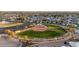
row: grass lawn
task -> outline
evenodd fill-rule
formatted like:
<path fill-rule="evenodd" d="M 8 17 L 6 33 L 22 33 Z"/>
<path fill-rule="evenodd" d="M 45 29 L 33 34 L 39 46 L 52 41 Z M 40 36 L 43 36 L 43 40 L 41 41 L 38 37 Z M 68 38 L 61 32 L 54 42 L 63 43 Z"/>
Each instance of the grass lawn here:
<path fill-rule="evenodd" d="M 65 29 L 64 31 L 61 27 L 54 25 L 48 25 L 48 30 L 40 32 L 35 31 L 31 30 L 25 31 L 17 34 L 20 36 L 28 36 L 30 38 L 50 38 L 62 35 L 65 33 Z M 51 28 L 51 29 L 50 30 L 50 28 Z"/>

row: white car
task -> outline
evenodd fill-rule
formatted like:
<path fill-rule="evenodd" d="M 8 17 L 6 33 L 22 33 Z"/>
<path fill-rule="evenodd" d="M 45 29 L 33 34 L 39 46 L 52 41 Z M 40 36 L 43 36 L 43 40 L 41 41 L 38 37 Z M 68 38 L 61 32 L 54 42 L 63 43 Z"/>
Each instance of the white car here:
<path fill-rule="evenodd" d="M 79 42 L 75 42 L 71 41 L 70 43 L 69 41 L 69 46 L 74 47 L 79 47 Z"/>

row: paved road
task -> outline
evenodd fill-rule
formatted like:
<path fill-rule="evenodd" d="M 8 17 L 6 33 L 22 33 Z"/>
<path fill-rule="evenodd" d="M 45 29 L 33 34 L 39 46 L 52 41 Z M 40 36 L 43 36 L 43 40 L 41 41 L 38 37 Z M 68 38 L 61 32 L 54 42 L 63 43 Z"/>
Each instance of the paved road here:
<path fill-rule="evenodd" d="M 60 47 L 64 45 L 64 40 L 61 41 L 59 42 L 60 41 L 56 42 L 49 42 L 45 43 L 47 42 L 43 43 L 45 42 L 42 43 L 34 44 L 35 45 L 31 45 L 29 46 L 36 47 Z"/>

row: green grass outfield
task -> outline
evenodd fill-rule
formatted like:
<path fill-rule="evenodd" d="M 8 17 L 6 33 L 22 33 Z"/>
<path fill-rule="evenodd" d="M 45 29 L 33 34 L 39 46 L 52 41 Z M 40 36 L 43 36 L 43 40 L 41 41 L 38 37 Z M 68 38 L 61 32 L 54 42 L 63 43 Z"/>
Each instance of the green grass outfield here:
<path fill-rule="evenodd" d="M 30 38 L 51 38 L 56 37 L 62 35 L 66 32 L 64 29 L 56 25 L 47 25 L 48 29 L 48 30 L 41 32 L 39 32 L 31 30 L 26 31 L 19 33 L 17 34 L 22 37 L 26 36 Z"/>

